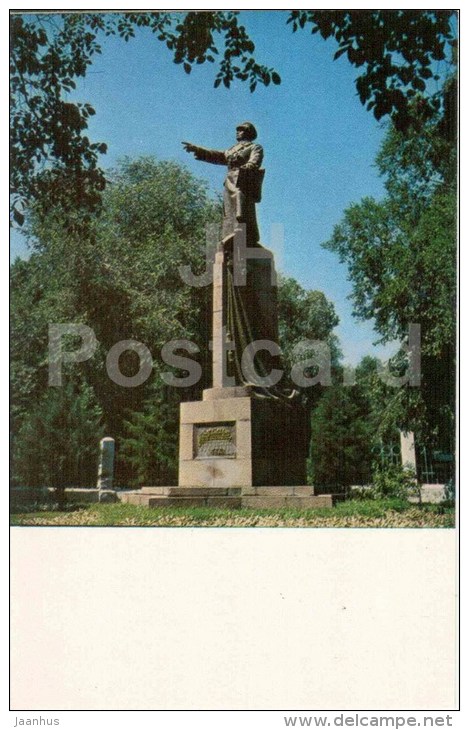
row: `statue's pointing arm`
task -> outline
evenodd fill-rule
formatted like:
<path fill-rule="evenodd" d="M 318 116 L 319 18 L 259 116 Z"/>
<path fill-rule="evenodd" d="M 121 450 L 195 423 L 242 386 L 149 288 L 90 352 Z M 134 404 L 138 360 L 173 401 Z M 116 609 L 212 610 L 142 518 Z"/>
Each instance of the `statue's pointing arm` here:
<path fill-rule="evenodd" d="M 222 151 L 212 150 L 201 147 L 198 147 L 195 153 L 196 159 L 208 162 L 214 164 L 225 165 L 227 164 L 225 153 Z"/>
<path fill-rule="evenodd" d="M 214 164 L 225 165 L 227 164 L 225 153 L 222 151 L 212 150 L 185 142 L 182 143 L 186 151 L 193 153 L 196 159 Z"/>

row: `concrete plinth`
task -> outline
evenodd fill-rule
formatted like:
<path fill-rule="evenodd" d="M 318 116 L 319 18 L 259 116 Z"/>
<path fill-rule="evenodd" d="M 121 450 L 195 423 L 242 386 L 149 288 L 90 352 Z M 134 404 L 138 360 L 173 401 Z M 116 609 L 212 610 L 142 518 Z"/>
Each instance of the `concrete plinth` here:
<path fill-rule="evenodd" d="M 268 485 L 277 486 L 304 484 L 306 480 L 306 460 L 301 407 L 280 401 L 254 399 L 241 396 L 182 403 L 180 413 L 179 487 L 243 487 Z"/>
<path fill-rule="evenodd" d="M 251 399 L 248 396 L 182 403 L 180 411 L 179 487 L 237 487 L 248 486 L 253 483 L 252 454 L 252 426 Z"/>
<path fill-rule="evenodd" d="M 272 254 L 260 246 L 256 256 L 245 265 L 245 283 L 238 282 L 236 274 L 240 249 L 235 246 L 232 251 L 224 250 L 217 251 L 213 270 L 212 355 L 212 387 L 204 390 L 202 401 L 180 403 L 179 487 L 142 490 L 124 497 L 124 501 L 151 506 L 168 505 L 209 505 L 262 508 L 290 507 L 303 508 L 332 506 L 332 498 L 328 496 L 315 496 L 311 487 L 298 486 L 306 483 L 306 461 L 309 442 L 309 415 L 296 399 L 287 397 L 281 388 L 268 390 L 265 374 L 259 383 L 259 376 L 281 367 L 269 350 L 269 359 L 261 360 L 269 349 L 261 348 L 252 363 L 255 372 L 246 374 L 244 366 L 245 341 L 278 343 L 278 321 L 274 264 Z"/>

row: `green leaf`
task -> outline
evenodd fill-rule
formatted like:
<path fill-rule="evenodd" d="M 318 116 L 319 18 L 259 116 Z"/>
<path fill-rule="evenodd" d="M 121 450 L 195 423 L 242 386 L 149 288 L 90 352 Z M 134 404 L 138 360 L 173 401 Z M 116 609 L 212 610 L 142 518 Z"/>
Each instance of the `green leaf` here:
<path fill-rule="evenodd" d="M 13 217 L 16 223 L 20 226 L 22 226 L 24 222 L 25 218 L 24 216 L 18 209 L 14 208 L 13 211 Z"/>
<path fill-rule="evenodd" d="M 349 44 L 338 49 L 335 53 L 333 59 L 336 60 L 348 50 L 349 50 L 350 47 Z"/>

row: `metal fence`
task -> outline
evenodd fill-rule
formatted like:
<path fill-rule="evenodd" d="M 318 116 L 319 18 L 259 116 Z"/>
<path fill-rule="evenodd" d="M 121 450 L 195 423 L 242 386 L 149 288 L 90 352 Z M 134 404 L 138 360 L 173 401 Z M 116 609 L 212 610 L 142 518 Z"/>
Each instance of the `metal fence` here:
<path fill-rule="evenodd" d="M 454 480 L 455 472 L 455 460 L 454 455 L 450 449 L 430 449 L 424 446 L 420 447 L 417 445 L 416 449 L 417 465 L 417 475 L 420 482 L 424 484 L 447 484 L 450 480 Z"/>
<path fill-rule="evenodd" d="M 375 461 L 376 459 L 382 468 L 386 468 L 390 466 L 401 466 L 401 456 L 400 443 L 397 441 L 390 444 L 379 443 L 374 450 Z"/>
<path fill-rule="evenodd" d="M 450 448 L 430 448 L 416 444 L 416 452 L 417 474 L 418 481 L 423 484 L 447 484 L 450 480 L 454 480 L 455 472 L 455 459 L 454 454 Z M 392 443 L 380 443 L 374 450 L 375 460 L 384 468 L 391 466 L 400 466 L 402 462 L 401 457 L 401 450 L 400 443 L 397 441 Z"/>

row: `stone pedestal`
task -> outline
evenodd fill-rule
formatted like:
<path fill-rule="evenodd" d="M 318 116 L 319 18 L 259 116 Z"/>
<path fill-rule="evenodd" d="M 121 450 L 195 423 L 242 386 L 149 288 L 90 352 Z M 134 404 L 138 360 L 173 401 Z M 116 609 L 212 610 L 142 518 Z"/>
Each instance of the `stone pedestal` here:
<path fill-rule="evenodd" d="M 306 453 L 309 440 L 305 414 L 300 404 L 281 395 L 275 388 L 263 387 L 265 375 L 281 365 L 280 360 L 266 355 L 265 343 L 278 343 L 277 291 L 273 254 L 262 247 L 250 249 L 250 259 L 242 262 L 236 234 L 230 248 L 217 253 L 213 269 L 212 388 L 205 390 L 202 401 L 181 403 L 180 415 L 179 486 L 190 488 L 243 488 L 269 485 L 276 486 L 304 485 L 306 481 Z M 244 347 L 257 340 L 265 344 L 253 365 L 260 379 L 249 380 L 242 367 Z"/>
<path fill-rule="evenodd" d="M 179 486 L 206 487 L 238 487 L 251 485 L 253 477 L 252 468 L 252 434 L 251 401 L 250 397 L 228 398 L 196 402 L 181 403 L 180 418 L 179 466 Z"/>
<path fill-rule="evenodd" d="M 253 398 L 246 395 L 211 398 L 212 393 L 205 390 L 204 401 L 182 403 L 180 414 L 179 486 L 196 487 L 233 487 L 291 485 L 306 484 L 305 436 L 302 411 L 299 407 L 281 402 Z"/>
<path fill-rule="evenodd" d="M 243 355 L 253 343 L 262 342 L 263 346 L 252 353 L 252 367 L 257 376 L 256 385 L 261 385 L 261 381 L 273 371 L 281 368 L 281 362 L 278 354 L 268 350 L 265 346 L 266 342 L 272 343 L 273 347 L 278 349 L 278 326 L 277 281 L 273 256 L 271 252 L 260 246 L 249 249 L 249 258 L 243 259 L 238 249 L 228 246 L 227 250 L 217 251 L 213 268 L 212 354 L 212 379 L 213 389 L 240 387 L 251 381 L 253 374 L 247 361 L 243 361 Z"/>

